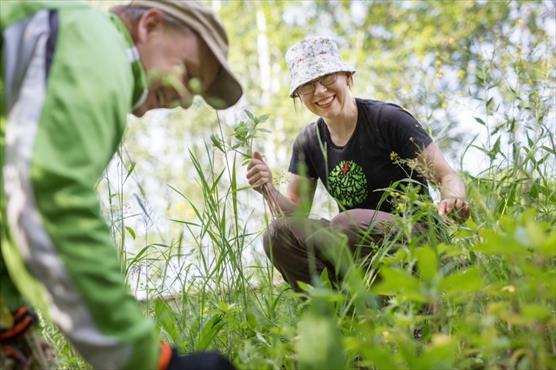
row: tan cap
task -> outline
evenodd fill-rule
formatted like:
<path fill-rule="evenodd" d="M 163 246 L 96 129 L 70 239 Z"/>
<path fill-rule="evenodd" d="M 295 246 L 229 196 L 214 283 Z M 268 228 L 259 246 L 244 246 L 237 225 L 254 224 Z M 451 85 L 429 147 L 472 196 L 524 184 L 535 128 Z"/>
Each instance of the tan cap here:
<path fill-rule="evenodd" d="M 220 71 L 213 83 L 210 86 L 202 95 L 206 102 L 216 109 L 222 109 L 227 108 L 235 104 L 242 95 L 242 89 L 241 85 L 231 71 L 227 61 L 228 51 L 228 40 L 226 32 L 221 22 L 210 9 L 195 0 L 134 0 L 128 5 L 133 6 L 159 9 L 178 20 L 182 21 L 202 38 L 220 63 L 221 67 Z"/>

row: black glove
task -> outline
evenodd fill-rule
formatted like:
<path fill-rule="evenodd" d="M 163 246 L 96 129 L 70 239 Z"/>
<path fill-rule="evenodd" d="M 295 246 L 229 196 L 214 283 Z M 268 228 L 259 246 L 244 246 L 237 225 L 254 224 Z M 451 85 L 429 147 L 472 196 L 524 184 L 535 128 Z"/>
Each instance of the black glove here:
<path fill-rule="evenodd" d="M 233 364 L 224 356 L 217 352 L 203 352 L 191 353 L 187 355 L 178 355 L 175 349 L 173 349 L 171 359 L 169 364 L 167 370 L 236 370 Z"/>

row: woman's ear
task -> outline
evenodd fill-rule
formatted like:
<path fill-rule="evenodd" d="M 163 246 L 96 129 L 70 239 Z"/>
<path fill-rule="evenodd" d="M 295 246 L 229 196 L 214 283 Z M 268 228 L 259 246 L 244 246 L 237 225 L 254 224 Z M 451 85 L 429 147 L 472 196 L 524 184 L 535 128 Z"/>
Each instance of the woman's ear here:
<path fill-rule="evenodd" d="M 353 88 L 352 87 L 354 83 L 353 77 L 353 73 L 347 73 L 347 84 L 349 88 Z"/>

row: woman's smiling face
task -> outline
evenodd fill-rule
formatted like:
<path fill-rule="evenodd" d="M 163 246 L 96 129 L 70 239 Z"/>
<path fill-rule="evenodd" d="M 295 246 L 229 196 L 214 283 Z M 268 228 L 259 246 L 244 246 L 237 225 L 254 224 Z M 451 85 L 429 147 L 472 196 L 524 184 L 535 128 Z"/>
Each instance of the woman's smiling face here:
<path fill-rule="evenodd" d="M 345 111 L 345 108 L 352 100 L 350 89 L 351 81 L 351 74 L 347 73 L 338 72 L 336 80 L 328 86 L 325 86 L 316 79 L 310 83 L 314 83 L 315 89 L 312 93 L 304 94 L 305 95 L 298 94 L 306 108 L 319 117 L 333 119 L 341 115 L 341 113 Z"/>

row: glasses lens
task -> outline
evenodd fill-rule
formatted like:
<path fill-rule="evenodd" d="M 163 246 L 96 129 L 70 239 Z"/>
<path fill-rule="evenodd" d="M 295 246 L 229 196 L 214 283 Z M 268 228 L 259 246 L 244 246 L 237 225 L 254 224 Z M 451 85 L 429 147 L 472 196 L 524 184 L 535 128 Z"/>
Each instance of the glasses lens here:
<path fill-rule="evenodd" d="M 320 81 L 323 85 L 327 86 L 335 82 L 337 74 L 336 73 L 332 73 L 324 76 L 320 78 Z"/>
<path fill-rule="evenodd" d="M 314 90 L 314 84 L 311 82 L 310 82 L 300 86 L 297 90 L 298 94 L 303 95 L 309 94 L 313 92 Z"/>
<path fill-rule="evenodd" d="M 336 81 L 337 77 L 337 73 L 332 73 L 323 76 L 317 79 L 302 85 L 297 89 L 297 94 L 300 95 L 306 95 L 314 92 L 315 90 L 317 80 L 320 84 L 326 86 L 330 85 Z"/>

